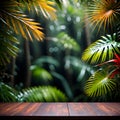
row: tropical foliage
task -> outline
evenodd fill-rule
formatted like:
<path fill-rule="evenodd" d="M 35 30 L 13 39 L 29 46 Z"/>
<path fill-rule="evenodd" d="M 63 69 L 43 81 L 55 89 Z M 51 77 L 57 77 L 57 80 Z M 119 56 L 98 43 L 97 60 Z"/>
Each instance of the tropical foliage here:
<path fill-rule="evenodd" d="M 104 29 L 105 29 L 109 27 L 109 29 L 113 29 L 119 22 L 119 18 L 120 16 L 119 14 L 120 4 L 119 0 L 96 0 L 95 2 L 95 0 L 91 3 L 93 4 L 90 4 L 89 14 L 89 18 L 91 22 L 94 26 L 94 27 L 98 26 L 98 31 L 103 25 Z"/>
<path fill-rule="evenodd" d="M 119 50 L 120 44 L 120 43 L 116 42 L 116 34 L 112 34 L 114 35 L 108 35 L 100 37 L 103 39 L 100 39 L 90 45 L 84 52 L 82 58 L 83 60 L 88 61 L 91 63 L 94 63 L 103 62 L 107 60 L 109 60 L 113 58 L 115 53 L 120 53 L 120 48 Z"/>
<path fill-rule="evenodd" d="M 0 82 L 0 102 L 11 102 L 9 101 L 14 102 L 18 101 L 17 100 L 17 95 L 15 90 L 11 87 L 6 84 L 5 84 L 2 82 Z"/>
<path fill-rule="evenodd" d="M 120 97 L 119 93 L 120 91 L 120 81 L 119 83 L 120 75 L 120 20 L 120 4 L 119 0 L 9 0 L 5 0 L 0 3 L 0 25 L 2 26 L 0 29 L 0 99 L 1 102 L 54 102 L 76 101 L 74 102 L 82 101 L 86 102 L 95 101 L 119 101 Z M 56 19 L 56 12 L 57 16 L 58 19 Z M 50 18 L 51 20 L 47 19 Z"/>
<path fill-rule="evenodd" d="M 99 64 L 95 67 L 100 67 L 98 71 L 97 71 L 90 77 L 86 83 L 85 89 L 85 93 L 89 96 L 93 97 L 98 96 L 102 96 L 110 94 L 112 95 L 112 91 L 116 90 L 114 89 L 119 89 L 119 84 L 118 87 L 120 76 L 120 68 L 119 64 L 120 48 L 119 36 L 120 37 L 118 33 L 120 32 L 118 28 L 120 28 L 118 26 L 120 22 L 119 20 L 120 16 L 119 8 L 120 6 L 120 2 L 115 0 L 102 0 L 98 1 L 93 1 L 95 2 L 91 5 L 90 6 L 90 14 L 89 18 L 91 21 L 93 25 L 94 23 L 96 28 L 98 25 L 98 31 L 103 25 L 105 30 L 109 27 L 111 35 L 102 36 L 101 39 L 98 40 L 91 44 L 84 52 L 82 58 L 84 61 L 88 61 L 95 64 L 95 63 Z M 116 26 L 117 28 L 117 33 L 116 30 Z M 117 94 L 117 92 L 113 94 Z"/>
<path fill-rule="evenodd" d="M 38 22 L 36 22 L 32 19 L 28 18 L 25 14 L 26 9 L 31 12 L 32 11 L 36 11 L 37 14 L 42 13 L 44 17 L 49 18 L 55 19 L 56 17 L 55 13 L 56 11 L 54 7 L 55 3 L 55 2 L 48 0 L 35 0 L 37 1 L 31 0 L 5 0 L 0 3 L 0 23 L 2 27 L 0 30 L 0 66 L 6 65 L 6 64 L 11 62 L 11 57 L 16 57 L 18 53 L 18 47 L 15 45 L 19 43 L 17 38 L 15 34 L 19 35 L 20 32 L 22 36 L 22 37 L 27 40 L 31 40 L 31 41 L 35 39 L 41 41 L 39 40 L 43 40 L 44 36 L 44 33 L 42 32 L 42 28 Z M 19 92 L 13 88 L 4 83 L 0 81 L 0 101 L 3 102 L 10 102 L 10 101 L 14 102 L 18 101 L 27 102 L 43 102 L 52 101 L 50 102 L 62 101 L 66 101 L 67 99 L 65 95 L 59 90 L 54 87 L 47 86 L 43 87 L 37 87 L 26 89 L 21 92 Z M 42 68 L 32 66 L 33 74 L 38 75 L 40 72 L 39 76 L 43 79 L 52 79 L 52 77 L 47 71 Z M 56 1 L 59 5 L 60 7 L 60 2 L 61 1 L 57 0 Z M 3 80 L 1 76 L 0 78 L 1 81 Z M 47 73 L 47 77 L 45 77 L 46 75 Z"/>
<path fill-rule="evenodd" d="M 11 87 L 7 85 L 2 82 L 0 82 L 0 92 L 1 90 L 0 98 L 0 102 L 60 102 L 60 101 L 62 102 L 67 101 L 67 98 L 64 93 L 57 89 L 57 88 L 49 86 L 44 86 L 34 87 L 26 89 L 24 89 L 20 91 L 18 91 Z"/>
<path fill-rule="evenodd" d="M 31 66 L 32 74 L 33 78 L 35 78 L 37 80 L 35 81 L 40 80 L 45 80 L 43 81 L 47 80 L 51 80 L 52 78 L 51 74 L 46 70 L 37 66 Z"/>
<path fill-rule="evenodd" d="M 2 37 L 1 41 L 2 43 L 0 46 L 1 50 L 0 59 L 0 63 L 1 65 L 6 63 L 6 62 L 10 62 L 9 58 L 8 56 L 12 57 L 11 56 L 15 57 L 17 55 L 17 51 L 18 51 L 16 47 L 15 46 L 11 46 L 11 42 L 12 40 L 12 44 L 18 43 L 16 40 L 16 39 L 13 34 L 15 33 L 17 34 L 21 33 L 22 36 L 27 40 L 34 40 L 32 39 L 42 40 L 44 37 L 44 33 L 43 35 L 42 29 L 40 26 L 40 24 L 36 22 L 32 19 L 28 18 L 24 13 L 25 9 L 26 8 L 30 10 L 34 10 L 37 12 L 41 10 L 43 15 L 46 17 L 56 18 L 55 12 L 56 10 L 52 7 L 54 4 L 55 3 L 49 0 L 35 0 L 37 1 L 31 0 L 5 0 L 1 2 L 0 7 L 0 22 L 1 26 L 3 26 L 0 30 L 0 38 Z M 7 53 L 8 54 L 4 53 L 5 49 L 6 48 Z M 8 48 L 10 51 L 10 52 L 7 50 Z M 4 35 L 3 33 L 4 30 Z M 7 41 L 9 42 L 6 42 Z M 3 62 L 4 60 L 4 63 Z"/>
<path fill-rule="evenodd" d="M 57 47 L 63 50 L 66 50 L 64 49 L 69 50 L 80 51 L 80 47 L 76 41 L 68 35 L 66 33 L 62 32 L 59 34 L 57 34 L 59 35 L 55 37 L 57 38 L 51 39 L 58 44 L 55 45 L 59 46 Z"/>
<path fill-rule="evenodd" d="M 23 91 L 19 93 L 18 98 L 19 96 L 20 101 L 27 102 L 63 102 L 67 101 L 67 98 L 61 91 L 54 87 L 48 86 L 41 86 L 39 87 L 35 87 L 23 90 Z"/>
<path fill-rule="evenodd" d="M 0 66 L 5 65 L 7 64 L 5 63 L 10 63 L 10 57 L 13 56 L 11 57 L 16 57 L 16 56 L 18 52 L 18 47 L 14 45 L 19 44 L 19 41 L 13 36 L 12 36 L 11 32 L 10 34 L 8 30 L 4 31 L 6 30 L 2 31 L 4 30 L 0 30 Z"/>
<path fill-rule="evenodd" d="M 108 74 L 109 74 L 107 70 L 106 72 L 103 68 L 103 70 L 100 70 L 94 73 L 88 80 L 86 84 L 85 89 L 86 94 L 93 97 L 100 96 L 107 94 L 107 93 L 112 91 L 116 86 L 116 81 L 114 79 L 110 78 Z"/>

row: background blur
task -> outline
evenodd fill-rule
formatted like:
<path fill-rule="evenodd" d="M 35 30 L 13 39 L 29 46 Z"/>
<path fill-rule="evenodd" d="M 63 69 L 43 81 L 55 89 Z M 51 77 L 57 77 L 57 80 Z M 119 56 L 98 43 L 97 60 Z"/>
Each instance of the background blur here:
<path fill-rule="evenodd" d="M 56 14 L 58 19 L 54 20 L 47 19 L 40 15 L 34 12 L 30 12 L 27 10 L 25 10 L 25 14 L 29 15 L 29 18 L 33 18 L 36 22 L 40 23 L 41 27 L 43 28 L 43 32 L 45 36 L 44 40 L 40 42 L 35 40 L 31 41 L 30 40 L 26 40 L 20 35 L 16 36 L 20 41 L 19 47 L 19 51 L 16 60 L 12 62 L 14 62 L 14 78 L 11 82 L 8 77 L 4 82 L 9 84 L 13 86 L 15 90 L 20 91 L 24 89 L 29 89 L 30 87 L 47 86 L 51 86 L 56 88 L 60 90 L 67 97 L 66 101 L 77 102 L 82 101 L 80 102 L 93 101 L 112 101 L 109 99 L 104 99 L 104 97 L 89 97 L 85 94 L 84 89 L 86 82 L 89 78 L 94 72 L 97 68 L 93 64 L 91 65 L 88 63 L 81 60 L 82 55 L 85 49 L 92 43 L 100 38 L 101 36 L 106 34 L 102 28 L 99 32 L 96 27 L 93 31 L 93 26 L 91 26 L 90 21 L 86 18 L 88 17 L 87 10 L 89 4 L 89 0 L 80 1 L 78 0 L 63 0 L 62 5 L 56 7 L 57 12 Z M 11 64 L 9 64 L 6 70 L 8 74 L 11 74 Z M 36 92 L 32 93 L 37 96 Z M 18 97 L 22 97 L 20 93 Z M 109 30 L 106 32 L 109 33 Z"/>

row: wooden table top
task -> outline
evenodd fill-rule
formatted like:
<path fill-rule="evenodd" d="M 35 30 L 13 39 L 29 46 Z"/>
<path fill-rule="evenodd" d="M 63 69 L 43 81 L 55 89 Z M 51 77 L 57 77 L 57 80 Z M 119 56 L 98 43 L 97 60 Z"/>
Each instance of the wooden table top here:
<path fill-rule="evenodd" d="M 74 103 L 70 102 L 72 103 L 0 103 L 0 120 L 21 120 L 120 120 L 120 103 Z"/>
<path fill-rule="evenodd" d="M 86 103 L 82 102 L 84 103 L 0 103 L 0 116 L 120 116 L 120 103 Z"/>

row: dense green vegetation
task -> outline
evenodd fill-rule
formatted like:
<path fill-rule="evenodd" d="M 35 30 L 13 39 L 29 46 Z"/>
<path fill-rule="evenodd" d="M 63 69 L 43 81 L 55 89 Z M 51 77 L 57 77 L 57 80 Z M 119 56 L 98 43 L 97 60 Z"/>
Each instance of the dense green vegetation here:
<path fill-rule="evenodd" d="M 0 3 L 0 25 L 2 26 L 0 29 L 0 102 L 56 102 L 60 101 L 62 102 L 69 101 L 76 102 L 80 101 L 84 102 L 86 101 L 90 102 L 95 101 L 119 101 L 120 97 L 119 93 L 120 91 L 120 21 L 120 4 L 119 0 L 47 0 L 5 0 Z"/>

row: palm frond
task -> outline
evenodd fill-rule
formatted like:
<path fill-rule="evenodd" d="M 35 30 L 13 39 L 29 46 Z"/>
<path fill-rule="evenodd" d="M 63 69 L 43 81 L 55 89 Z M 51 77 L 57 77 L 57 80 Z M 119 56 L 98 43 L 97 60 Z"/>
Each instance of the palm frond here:
<path fill-rule="evenodd" d="M 0 102 L 17 102 L 17 97 L 15 93 L 17 92 L 11 87 L 6 84 L 5 84 L 2 82 L 0 82 Z"/>
<path fill-rule="evenodd" d="M 102 39 L 100 39 L 90 45 L 84 52 L 82 56 L 82 60 L 86 61 L 90 61 L 92 63 L 100 62 L 104 62 L 104 61 L 112 59 L 115 53 L 120 53 L 120 48 L 119 50 L 120 46 L 120 43 L 119 43 L 115 41 L 116 37 L 116 34 L 113 34 L 113 36 L 109 35 L 105 36 L 102 36 Z"/>
<path fill-rule="evenodd" d="M 19 44 L 18 40 L 14 37 L 13 36 L 11 33 L 4 30 L 5 31 L 0 30 L 0 65 L 5 65 L 10 62 L 11 57 L 16 57 L 18 52 L 18 47 L 16 47 L 16 44 Z"/>
<path fill-rule="evenodd" d="M 1 2 L 0 7 L 0 21 L 2 24 L 2 26 L 5 26 L 9 28 L 9 29 L 13 29 L 14 32 L 18 34 L 21 33 L 24 38 L 27 39 L 33 40 L 33 38 L 37 39 L 38 40 L 42 40 L 44 37 L 44 35 L 41 28 L 39 23 L 33 21 L 33 19 L 30 19 L 26 17 L 27 16 L 23 14 L 24 6 L 31 10 L 31 9 L 35 8 L 33 9 L 37 11 L 41 10 L 45 17 L 50 17 L 54 18 L 56 17 L 55 12 L 56 11 L 55 8 L 51 7 L 56 3 L 49 0 L 5 0 Z"/>
<path fill-rule="evenodd" d="M 33 38 L 33 37 L 38 40 L 42 40 L 44 36 L 44 35 L 41 31 L 42 28 L 39 26 L 39 23 L 34 22 L 33 19 L 30 19 L 26 17 L 27 16 L 22 13 L 18 11 L 11 10 L 9 13 L 9 11 L 1 10 L 0 13 L 1 16 L 0 17 L 4 22 L 3 25 L 5 22 L 6 27 L 8 27 L 14 31 L 14 32 L 18 34 L 21 33 L 22 35 L 25 39 L 29 39 L 32 40 Z"/>
<path fill-rule="evenodd" d="M 109 76 L 109 75 L 106 71 L 102 70 L 98 70 L 100 71 L 95 72 L 88 80 L 85 87 L 85 92 L 87 95 L 92 97 L 105 95 L 106 94 L 110 92 L 115 89 L 116 85 L 116 81 L 114 79 L 110 79 Z"/>
<path fill-rule="evenodd" d="M 18 96 L 20 101 L 29 102 L 63 102 L 67 101 L 67 99 L 65 95 L 61 91 L 54 87 L 48 86 L 42 86 L 38 87 L 34 87 L 26 89 L 25 89 L 21 92 L 20 93 Z"/>
<path fill-rule="evenodd" d="M 90 4 L 89 9 L 89 19 L 94 26 L 94 27 L 98 26 L 99 28 L 99 29 L 103 26 L 104 26 L 104 30 L 108 25 L 111 29 L 116 23 L 120 22 L 119 20 L 120 12 L 120 2 L 115 0 L 94 0 L 92 4 Z"/>
<path fill-rule="evenodd" d="M 24 3 L 22 4 L 25 5 L 28 9 L 29 10 L 33 10 L 37 12 L 38 14 L 40 10 L 44 16 L 44 17 L 49 18 L 56 19 L 56 13 L 55 15 L 56 9 L 53 7 L 55 4 L 56 3 L 50 0 L 16 0 L 20 3 Z"/>

